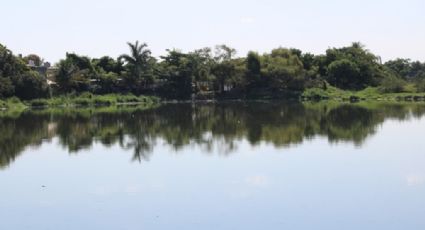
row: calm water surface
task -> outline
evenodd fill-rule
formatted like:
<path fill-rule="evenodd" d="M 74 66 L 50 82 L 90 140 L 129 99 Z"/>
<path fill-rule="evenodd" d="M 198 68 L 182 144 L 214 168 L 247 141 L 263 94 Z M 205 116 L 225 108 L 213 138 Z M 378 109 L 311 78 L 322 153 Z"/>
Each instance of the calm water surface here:
<path fill-rule="evenodd" d="M 0 229 L 171 229 L 322 229 L 326 230 L 341 229 L 425 229 L 425 104 L 350 104 L 224 103 L 220 104 L 172 104 L 149 110 L 144 110 L 136 107 L 29 111 L 22 113 L 0 112 Z"/>

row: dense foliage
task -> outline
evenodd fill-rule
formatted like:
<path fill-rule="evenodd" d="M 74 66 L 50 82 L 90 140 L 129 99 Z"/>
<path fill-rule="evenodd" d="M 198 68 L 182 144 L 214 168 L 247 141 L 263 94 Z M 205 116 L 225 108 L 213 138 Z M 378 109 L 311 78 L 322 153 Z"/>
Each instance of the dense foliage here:
<path fill-rule="evenodd" d="M 44 77 L 39 73 L 30 69 L 25 63 L 23 58 L 15 57 L 12 52 L 2 45 L 0 43 L 0 97 L 7 97 L 16 96 L 23 99 L 28 99 L 40 97 L 46 97 L 48 94 L 48 88 L 47 83 Z"/>
<path fill-rule="evenodd" d="M 297 49 L 278 48 L 264 54 L 249 52 L 246 57 L 237 57 L 234 49 L 224 45 L 217 46 L 215 49 L 205 48 L 186 53 L 178 50 L 167 50 L 167 54 L 158 58 L 153 57 L 146 43 L 128 43 L 130 54 L 124 54 L 117 58 L 108 57 L 92 58 L 68 52 L 65 57 L 54 66 L 50 75 L 43 70 L 44 60 L 38 56 L 33 54 L 23 57 L 17 56 L 0 44 L 0 98 L 15 96 L 24 99 L 42 98 L 54 95 L 90 93 L 97 94 L 126 93 L 154 95 L 169 99 L 179 99 L 246 98 L 276 98 L 299 97 L 305 89 L 314 88 L 326 91 L 328 85 L 344 90 L 358 91 L 370 87 L 377 87 L 382 93 L 415 92 L 425 92 L 425 63 L 411 61 L 407 59 L 399 59 L 381 63 L 380 57 L 373 54 L 358 42 L 346 47 L 328 49 L 324 55 L 315 55 L 303 52 Z"/>

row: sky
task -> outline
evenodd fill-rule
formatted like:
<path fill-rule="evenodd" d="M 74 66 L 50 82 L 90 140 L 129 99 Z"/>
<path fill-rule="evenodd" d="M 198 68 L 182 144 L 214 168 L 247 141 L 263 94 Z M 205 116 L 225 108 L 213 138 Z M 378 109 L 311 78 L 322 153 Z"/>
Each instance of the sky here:
<path fill-rule="evenodd" d="M 152 0 L 101 0 L 36 0 L 5 0 L 0 7 L 0 43 L 5 45 L 15 53 L 25 55 L 34 53 L 53 63 L 64 57 L 66 52 L 74 52 L 92 57 L 109 56 L 116 57 L 129 51 L 126 42 L 142 41 L 147 43 L 155 56 L 165 55 L 167 49 L 175 48 L 185 51 L 222 44 L 226 44 L 238 50 L 238 55 L 243 56 L 251 50 L 263 53 L 278 47 L 292 47 L 316 54 L 324 53 L 328 47 L 341 47 L 359 41 L 385 61 L 399 57 L 425 61 L 425 1 L 421 0 L 291 0 Z"/>

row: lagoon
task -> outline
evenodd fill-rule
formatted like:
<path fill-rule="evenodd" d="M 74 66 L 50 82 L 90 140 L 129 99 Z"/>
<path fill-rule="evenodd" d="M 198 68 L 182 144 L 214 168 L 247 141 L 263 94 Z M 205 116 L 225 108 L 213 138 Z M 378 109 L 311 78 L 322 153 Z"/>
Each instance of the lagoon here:
<path fill-rule="evenodd" d="M 167 104 L 151 109 L 125 106 L 93 108 L 68 108 L 0 113 L 0 216 L 2 229 L 325 229 L 425 229 L 425 223 L 425 143 L 422 138 L 425 127 L 425 103 L 350 103 L 224 102 L 220 103 L 189 103 Z"/>

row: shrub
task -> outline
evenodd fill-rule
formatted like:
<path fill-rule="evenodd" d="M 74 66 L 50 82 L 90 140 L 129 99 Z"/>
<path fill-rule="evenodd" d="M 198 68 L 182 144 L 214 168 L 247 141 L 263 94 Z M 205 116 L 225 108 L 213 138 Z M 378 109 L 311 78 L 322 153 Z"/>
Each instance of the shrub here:
<path fill-rule="evenodd" d="M 0 101 L 0 109 L 5 108 L 7 107 L 6 102 L 5 102 L 1 100 Z"/>
<path fill-rule="evenodd" d="M 114 97 L 108 96 L 96 96 L 94 99 L 94 104 L 99 105 L 110 105 L 115 103 Z"/>
<path fill-rule="evenodd" d="M 327 91 L 320 88 L 310 88 L 305 91 L 302 96 L 304 99 L 311 100 L 319 100 L 324 99 L 329 97 L 329 93 Z"/>
<path fill-rule="evenodd" d="M 29 71 L 19 76 L 15 76 L 13 79 L 15 87 L 15 91 L 14 95 L 22 99 L 27 100 L 47 97 L 49 93 L 49 88 L 43 76 L 37 72 L 33 71 Z"/>
<path fill-rule="evenodd" d="M 406 82 L 403 80 L 399 78 L 395 77 L 388 77 L 384 79 L 383 79 L 379 88 L 379 90 L 383 93 L 399 93 L 404 91 L 404 87 L 406 86 Z"/>
<path fill-rule="evenodd" d="M 416 84 L 416 88 L 418 92 L 425 92 L 425 80 L 420 80 L 422 81 L 418 81 Z"/>
<path fill-rule="evenodd" d="M 37 107 L 44 107 L 49 105 L 48 101 L 45 99 L 35 99 L 33 100 L 32 100 L 29 102 L 30 106 Z"/>
<path fill-rule="evenodd" d="M 21 103 L 21 100 L 17 97 L 16 96 L 9 98 L 7 101 L 7 102 L 15 104 L 17 104 Z"/>
<path fill-rule="evenodd" d="M 86 106 L 90 105 L 92 101 L 90 100 L 92 99 L 88 98 L 78 97 L 79 98 L 75 98 L 73 101 L 74 104 L 77 105 Z"/>
<path fill-rule="evenodd" d="M 92 93 L 88 92 L 85 92 L 83 93 L 78 97 L 83 98 L 87 98 L 92 99 L 94 95 Z"/>
<path fill-rule="evenodd" d="M 140 102 L 140 101 L 138 97 L 131 94 L 127 95 L 120 96 L 117 98 L 117 102 L 122 103 L 133 103 Z"/>
<path fill-rule="evenodd" d="M 162 100 L 158 97 L 152 97 L 148 98 L 150 99 L 152 103 L 158 103 Z"/>
<path fill-rule="evenodd" d="M 49 100 L 49 104 L 53 106 L 57 106 L 66 105 L 70 103 L 70 99 L 66 97 L 62 96 L 58 97 L 54 97 L 50 99 Z"/>

